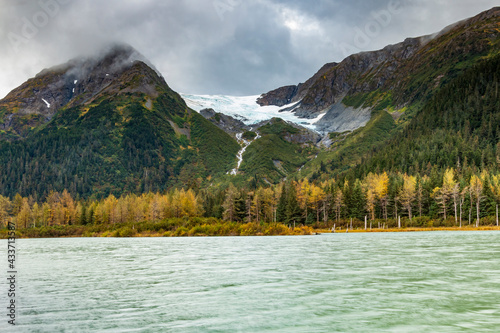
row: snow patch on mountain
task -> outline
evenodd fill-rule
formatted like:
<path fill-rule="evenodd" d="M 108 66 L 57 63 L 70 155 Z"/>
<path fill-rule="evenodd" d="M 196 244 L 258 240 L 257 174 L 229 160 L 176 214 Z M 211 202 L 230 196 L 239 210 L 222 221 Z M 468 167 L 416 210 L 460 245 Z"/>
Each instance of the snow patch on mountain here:
<path fill-rule="evenodd" d="M 260 106 L 255 102 L 260 95 L 238 97 L 234 96 L 214 95 L 199 95 L 181 94 L 187 105 L 194 110 L 198 112 L 203 109 L 210 108 L 220 113 L 231 116 L 243 122 L 247 125 L 252 125 L 275 117 L 280 118 L 286 121 L 292 122 L 316 131 L 315 123 L 319 121 L 324 116 L 324 112 L 314 119 L 303 119 L 295 116 L 293 106 L 298 103 L 295 103 L 281 107 L 275 106 Z M 291 109 L 288 111 L 279 111 L 284 109 Z"/>

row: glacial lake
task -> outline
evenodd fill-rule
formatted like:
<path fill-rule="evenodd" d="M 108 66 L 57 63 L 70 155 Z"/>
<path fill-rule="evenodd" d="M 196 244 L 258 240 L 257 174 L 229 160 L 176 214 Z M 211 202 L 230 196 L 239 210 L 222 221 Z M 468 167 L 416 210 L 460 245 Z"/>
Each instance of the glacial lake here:
<path fill-rule="evenodd" d="M 317 236 L 289 237 L 154 238 L 129 238 L 22 239 L 17 241 L 18 261 L 18 325 L 14 328 L 8 326 L 5 314 L 0 325 L 0 332 L 301 332 L 443 332 L 498 331 L 500 327 L 500 232 L 423 232 L 419 233 L 326 234 Z M 6 240 L 2 240 L 2 277 L 6 275 Z M 1 308 L 5 309 L 7 285 L 4 280 L 1 293 Z"/>

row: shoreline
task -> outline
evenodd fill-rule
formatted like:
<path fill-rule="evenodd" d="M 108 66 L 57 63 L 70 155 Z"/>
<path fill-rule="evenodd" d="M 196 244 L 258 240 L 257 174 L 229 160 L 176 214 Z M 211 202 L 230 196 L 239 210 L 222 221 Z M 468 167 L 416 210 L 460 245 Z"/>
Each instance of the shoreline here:
<path fill-rule="evenodd" d="M 449 231 L 453 232 L 458 231 L 500 231 L 500 226 L 482 226 L 478 227 L 466 226 L 460 227 L 423 227 L 395 228 L 381 229 L 375 228 L 364 230 L 366 229 L 350 229 L 346 233 L 346 229 L 333 232 L 327 229 L 314 229 L 316 233 L 325 234 L 332 234 L 339 233 L 337 234 L 348 233 L 385 233 L 394 232 L 398 233 L 403 232 L 426 232 Z"/>
<path fill-rule="evenodd" d="M 301 236 L 329 234 L 345 234 L 354 233 L 358 234 L 365 233 L 395 233 L 418 232 L 433 232 L 446 231 L 453 232 L 464 231 L 468 232 L 475 231 L 500 231 L 500 227 L 494 226 L 481 226 L 477 228 L 472 226 L 458 227 L 421 227 L 380 229 L 376 228 L 366 230 L 364 229 L 350 229 L 347 233 L 345 229 L 333 232 L 329 229 L 301 227 L 286 230 L 282 229 L 277 232 L 261 232 L 264 230 L 251 230 L 254 232 L 229 232 L 226 234 L 215 234 L 195 233 L 185 232 L 181 233 L 173 232 L 160 232 L 153 230 L 144 230 L 133 233 L 123 233 L 118 229 L 111 229 L 98 232 L 90 232 L 84 228 L 80 228 L 76 226 L 54 226 L 44 229 L 53 232 L 49 234 L 43 233 L 36 229 L 21 229 L 16 232 L 16 239 L 32 239 L 55 238 L 146 238 L 151 237 L 155 238 L 160 237 L 243 237 L 247 236 L 258 237 L 281 236 Z M 6 239 L 8 238 L 4 232 L 0 232 L 0 239 Z M 60 231 L 54 235 L 55 231 Z"/>

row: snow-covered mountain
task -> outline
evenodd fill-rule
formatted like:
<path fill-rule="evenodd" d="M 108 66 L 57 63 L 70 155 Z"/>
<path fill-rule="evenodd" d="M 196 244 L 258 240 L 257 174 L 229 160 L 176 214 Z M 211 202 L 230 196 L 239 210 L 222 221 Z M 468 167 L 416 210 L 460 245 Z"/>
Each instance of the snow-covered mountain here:
<path fill-rule="evenodd" d="M 324 113 L 313 119 L 305 119 L 297 117 L 293 111 L 294 107 L 296 103 L 280 107 L 276 106 L 261 106 L 256 102 L 260 95 L 239 97 L 219 95 L 200 95 L 180 94 L 188 106 L 198 112 L 203 109 L 210 108 L 216 111 L 233 117 L 244 122 L 247 126 L 276 117 L 287 121 L 292 122 L 316 131 L 315 123 L 319 121 L 324 115 Z"/>

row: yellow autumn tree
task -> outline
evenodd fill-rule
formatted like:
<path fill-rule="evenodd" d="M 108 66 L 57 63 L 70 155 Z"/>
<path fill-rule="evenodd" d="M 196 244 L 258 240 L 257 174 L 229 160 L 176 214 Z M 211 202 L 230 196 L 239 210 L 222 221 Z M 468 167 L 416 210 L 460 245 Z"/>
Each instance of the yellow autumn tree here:
<path fill-rule="evenodd" d="M 380 202 L 380 204 L 382 208 L 383 217 L 387 220 L 388 216 L 387 211 L 388 200 L 389 178 L 386 172 L 383 173 L 378 175 L 377 174 L 375 181 L 375 185 L 374 190 L 377 198 Z"/>
<path fill-rule="evenodd" d="M 32 216 L 32 212 L 27 198 L 23 198 L 22 201 L 21 207 L 16 219 L 17 225 L 19 227 L 28 228 L 30 225 L 31 220 Z"/>
<path fill-rule="evenodd" d="M 238 191 L 236 187 L 232 184 L 230 184 L 226 192 L 226 196 L 223 204 L 224 212 L 223 214 L 224 220 L 229 221 L 234 221 L 236 217 L 236 200 L 238 195 Z"/>
<path fill-rule="evenodd" d="M 320 218 L 319 218 L 322 205 L 324 199 L 326 195 L 324 191 L 321 187 L 311 184 L 310 187 L 310 196 L 311 208 L 316 211 L 317 222 L 319 222 Z"/>
<path fill-rule="evenodd" d="M 275 195 L 275 194 L 272 188 L 264 188 L 258 190 L 261 203 L 261 210 L 264 216 L 263 217 L 266 222 L 274 222 L 275 211 L 277 202 Z"/>
<path fill-rule="evenodd" d="M 188 191 L 181 190 L 180 196 L 181 216 L 184 217 L 197 217 L 202 215 L 203 211 L 201 201 L 196 196 L 192 189 L 186 190 Z"/>
<path fill-rule="evenodd" d="M 499 224 L 498 204 L 500 201 L 500 175 L 494 175 L 491 177 L 490 184 L 490 188 L 496 202 L 496 221 L 497 227 Z"/>
<path fill-rule="evenodd" d="M 454 177 L 455 172 L 453 168 L 448 168 L 445 172 L 443 178 L 443 183 L 442 187 L 438 187 L 433 190 L 433 197 L 437 200 L 438 204 L 442 207 L 444 219 L 448 218 L 447 217 L 447 212 L 448 204 L 449 200 L 453 193 L 453 190 L 456 184 Z"/>
<path fill-rule="evenodd" d="M 376 189 L 377 185 L 377 177 L 373 173 L 369 173 L 365 179 L 363 183 L 363 187 L 365 192 L 366 202 L 366 208 L 370 214 L 372 220 L 376 219 L 375 218 L 375 203 L 377 199 Z"/>
<path fill-rule="evenodd" d="M 333 206 L 336 214 L 336 218 L 337 222 L 339 222 L 341 214 L 341 208 L 345 206 L 344 203 L 344 195 L 341 189 L 340 188 L 335 192 Z"/>
<path fill-rule="evenodd" d="M 480 219 L 480 203 L 481 201 L 484 197 L 482 193 L 483 193 L 483 181 L 484 180 L 480 179 L 484 177 L 479 177 L 475 175 L 472 175 L 471 178 L 470 183 L 470 187 L 471 193 L 473 196 L 476 202 L 476 210 L 477 216 L 476 223 L 476 227 L 479 227 Z"/>
<path fill-rule="evenodd" d="M 308 209 L 310 202 L 310 197 L 311 187 L 309 182 L 306 177 L 306 179 L 296 182 L 296 186 L 297 200 L 299 204 L 299 205 L 304 212 L 304 218 L 307 219 L 308 215 Z"/>
<path fill-rule="evenodd" d="M 0 195 L 0 226 L 7 226 L 9 219 L 9 212 L 11 208 L 11 201 L 6 197 Z"/>
<path fill-rule="evenodd" d="M 75 202 L 72 197 L 70 193 L 66 190 L 64 190 L 60 197 L 59 208 L 61 210 L 64 217 L 64 221 L 63 224 L 67 225 L 76 224 L 77 220 L 77 211 Z"/>
<path fill-rule="evenodd" d="M 116 208 L 118 203 L 118 199 L 112 194 L 106 198 L 103 204 L 105 216 L 107 220 L 106 223 L 116 224 L 117 223 Z"/>
<path fill-rule="evenodd" d="M 414 201 L 416 197 L 416 176 L 410 176 L 404 173 L 403 178 L 403 186 L 400 192 L 399 196 L 399 200 L 403 206 L 407 211 L 409 215 L 410 223 L 412 220 L 412 206 Z"/>
<path fill-rule="evenodd" d="M 156 221 L 160 220 L 162 216 L 161 201 L 161 196 L 157 193 L 148 197 L 148 218 L 146 218 L 150 221 Z"/>

